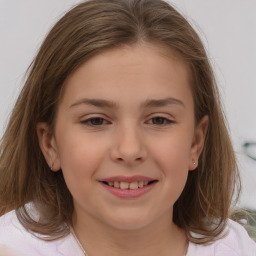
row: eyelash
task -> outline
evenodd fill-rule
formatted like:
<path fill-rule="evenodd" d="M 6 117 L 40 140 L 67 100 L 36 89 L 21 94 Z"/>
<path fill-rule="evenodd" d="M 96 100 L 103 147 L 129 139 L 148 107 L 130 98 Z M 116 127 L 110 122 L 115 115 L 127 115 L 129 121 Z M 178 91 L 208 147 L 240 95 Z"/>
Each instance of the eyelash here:
<path fill-rule="evenodd" d="M 82 124 L 93 127 L 99 127 L 106 124 L 109 124 L 109 122 L 103 118 L 99 117 L 94 117 L 92 118 L 91 118 L 81 121 Z M 150 123 L 150 125 L 160 126 L 164 126 L 169 125 L 175 123 L 174 121 L 164 117 L 158 116 L 154 117 L 152 117 L 152 118 L 148 120 L 152 120 L 151 121 L 158 119 L 159 122 L 159 119 L 163 121 L 165 123 L 160 124 L 156 124 L 153 122 Z M 93 124 L 93 120 L 94 121 L 96 120 L 101 121 L 100 124 Z"/>
<path fill-rule="evenodd" d="M 159 119 L 165 122 L 163 123 L 165 124 L 156 124 L 152 123 L 152 125 L 160 126 L 164 126 L 169 125 L 174 123 L 174 121 L 164 117 L 158 116 L 154 117 L 153 117 L 150 119 L 149 120 Z"/>
<path fill-rule="evenodd" d="M 99 126 L 105 125 L 103 123 L 99 124 L 92 124 L 93 119 L 94 121 L 96 120 L 100 120 L 104 122 L 109 122 L 107 121 L 103 118 L 99 117 L 92 117 L 94 118 L 90 118 L 82 121 L 80 122 L 85 125 L 94 127 Z"/>

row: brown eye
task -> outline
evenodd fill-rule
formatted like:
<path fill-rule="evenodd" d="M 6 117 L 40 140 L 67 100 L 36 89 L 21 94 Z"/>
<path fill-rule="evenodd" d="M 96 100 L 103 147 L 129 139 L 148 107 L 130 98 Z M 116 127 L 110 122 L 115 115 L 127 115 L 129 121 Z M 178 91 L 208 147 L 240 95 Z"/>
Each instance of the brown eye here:
<path fill-rule="evenodd" d="M 91 118 L 80 122 L 83 124 L 90 126 L 98 126 L 106 124 L 107 122 L 104 118 L 100 118 L 96 117 L 98 118 Z"/>
<path fill-rule="evenodd" d="M 172 123 L 172 121 L 166 118 L 162 117 L 155 117 L 150 120 L 152 120 L 152 124 L 157 125 L 164 125 Z"/>

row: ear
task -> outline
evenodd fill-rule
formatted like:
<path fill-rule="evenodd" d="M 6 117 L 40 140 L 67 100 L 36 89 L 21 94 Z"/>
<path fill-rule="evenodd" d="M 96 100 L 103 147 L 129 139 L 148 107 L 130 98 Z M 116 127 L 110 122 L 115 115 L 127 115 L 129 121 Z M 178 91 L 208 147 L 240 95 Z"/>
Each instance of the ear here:
<path fill-rule="evenodd" d="M 208 116 L 204 116 L 196 127 L 195 130 L 192 144 L 191 149 L 190 159 L 189 166 L 189 170 L 194 170 L 197 168 L 198 164 L 198 160 L 203 149 L 204 145 L 204 143 L 208 127 L 209 120 Z"/>
<path fill-rule="evenodd" d="M 58 150 L 55 137 L 48 124 L 43 122 L 37 124 L 37 133 L 39 144 L 39 145 L 47 163 L 52 171 L 57 171 L 62 168 L 61 167 L 58 152 Z"/>

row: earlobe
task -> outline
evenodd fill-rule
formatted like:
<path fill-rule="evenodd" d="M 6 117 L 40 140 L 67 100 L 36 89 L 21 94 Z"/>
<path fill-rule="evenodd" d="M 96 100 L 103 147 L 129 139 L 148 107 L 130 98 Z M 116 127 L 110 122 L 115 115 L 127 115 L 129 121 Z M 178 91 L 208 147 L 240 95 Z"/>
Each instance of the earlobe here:
<path fill-rule="evenodd" d="M 48 163 L 49 167 L 52 171 L 57 171 L 61 168 L 60 163 L 57 146 L 55 138 L 48 124 L 43 122 L 37 124 L 37 135 L 38 137 L 39 145 L 47 163 Z"/>
<path fill-rule="evenodd" d="M 198 164 L 198 160 L 203 149 L 206 136 L 209 122 L 209 120 L 208 116 L 204 116 L 199 123 L 196 128 L 195 131 L 192 144 L 190 157 L 189 170 L 194 170 L 197 168 Z"/>

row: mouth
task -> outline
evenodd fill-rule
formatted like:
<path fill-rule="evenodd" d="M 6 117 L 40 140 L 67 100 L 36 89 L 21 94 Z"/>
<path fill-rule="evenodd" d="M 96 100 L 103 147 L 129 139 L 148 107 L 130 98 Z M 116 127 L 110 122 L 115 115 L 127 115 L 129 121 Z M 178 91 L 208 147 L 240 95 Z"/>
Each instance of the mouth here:
<path fill-rule="evenodd" d="M 155 185 L 158 181 L 158 180 L 143 176 L 137 176 L 117 176 L 104 179 L 100 180 L 99 181 L 106 190 L 115 196 L 116 196 L 122 199 L 133 199 L 138 198 L 142 196 L 152 190 Z"/>
<path fill-rule="evenodd" d="M 99 181 L 106 185 L 110 187 L 112 187 L 124 190 L 133 190 L 143 188 L 149 186 L 154 183 L 158 182 L 158 180 L 139 180 L 130 182 L 124 181 L 106 181 L 102 180 L 104 181 Z"/>

